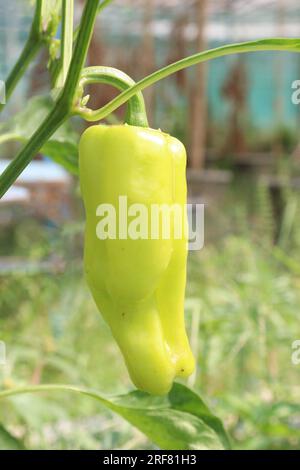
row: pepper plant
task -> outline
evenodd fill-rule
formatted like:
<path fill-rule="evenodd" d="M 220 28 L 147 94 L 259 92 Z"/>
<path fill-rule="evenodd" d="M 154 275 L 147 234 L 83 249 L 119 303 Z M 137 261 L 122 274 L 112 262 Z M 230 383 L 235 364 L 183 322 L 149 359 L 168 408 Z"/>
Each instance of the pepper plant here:
<path fill-rule="evenodd" d="M 134 200 L 138 191 L 148 197 L 147 186 L 158 195 L 156 179 L 163 188 L 161 194 L 163 201 L 174 198 L 184 205 L 186 194 L 184 175 L 185 165 L 185 153 L 181 144 L 160 131 L 149 129 L 143 98 L 141 92 L 148 87 L 187 67 L 230 54 L 263 51 L 277 51 L 300 52 L 300 39 L 274 38 L 226 45 L 189 56 L 156 71 L 136 83 L 122 71 L 104 66 L 84 67 L 97 15 L 114 0 L 86 0 L 79 25 L 75 29 L 73 22 L 74 0 L 36 0 L 35 12 L 28 39 L 19 58 L 6 80 L 6 98 L 9 99 L 28 66 L 42 47 L 48 51 L 48 64 L 51 80 L 51 109 L 29 138 L 12 132 L 0 135 L 0 143 L 17 138 L 25 144 L 0 176 L 0 197 L 2 197 L 38 152 L 47 149 L 56 132 L 73 116 L 79 116 L 89 122 L 101 121 L 127 102 L 126 126 L 114 126 L 108 130 L 101 126 L 94 126 L 86 132 L 80 143 L 80 165 L 76 154 L 73 159 L 65 152 L 48 153 L 74 174 L 80 174 L 82 192 L 85 202 L 88 224 L 86 235 L 86 275 L 97 304 L 104 314 L 123 353 L 133 381 L 142 391 L 134 391 L 124 396 L 104 397 L 97 391 L 71 385 L 49 384 L 0 390 L 0 399 L 8 399 L 18 394 L 45 392 L 78 393 L 94 399 L 121 416 L 148 436 L 155 444 L 164 449 L 230 449 L 230 443 L 221 421 L 213 415 L 197 394 L 184 385 L 177 383 L 170 389 L 175 376 L 186 376 L 192 372 L 193 362 L 183 324 L 183 306 L 186 263 L 185 237 L 177 244 L 139 245 L 143 256 L 131 267 L 131 259 L 137 247 L 135 243 L 114 245 L 109 256 L 105 258 L 100 244 L 96 247 L 92 232 L 95 222 L 91 215 L 90 206 L 94 207 L 95 198 L 113 198 L 111 190 L 101 192 L 94 179 L 94 172 L 99 173 L 97 182 L 104 188 L 112 165 L 117 165 L 116 194 L 122 186 Z M 106 82 L 121 92 L 102 108 L 94 110 L 88 107 L 89 96 L 85 94 L 86 85 Z M 135 181 L 128 182 L 122 171 L 122 148 L 126 150 L 125 163 L 139 175 L 143 172 L 142 183 L 138 189 Z M 120 275 L 106 282 L 102 278 L 110 269 L 110 264 Z M 155 293 L 159 312 L 154 309 L 154 282 L 163 275 Z M 172 184 L 168 182 L 170 167 L 178 172 Z M 123 251 L 127 251 L 127 261 L 120 267 L 120 257 L 125 257 Z M 95 266 L 94 259 L 102 259 L 101 267 Z M 146 333 L 141 341 L 140 332 L 142 328 Z M 146 392 L 163 395 L 158 397 L 150 395 Z M 126 325 L 126 315 L 131 315 Z M 56 38 L 60 27 L 60 39 Z M 137 168 L 134 160 L 140 161 Z M 152 263 L 157 257 L 160 262 Z M 172 263 L 172 270 L 166 268 Z M 98 155 L 99 146 L 103 151 Z"/>

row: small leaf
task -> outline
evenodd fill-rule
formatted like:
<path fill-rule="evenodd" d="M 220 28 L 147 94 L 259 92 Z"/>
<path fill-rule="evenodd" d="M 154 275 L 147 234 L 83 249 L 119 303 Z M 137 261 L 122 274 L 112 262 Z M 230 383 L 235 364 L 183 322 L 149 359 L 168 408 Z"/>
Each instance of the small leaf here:
<path fill-rule="evenodd" d="M 9 141 L 16 141 L 27 142 L 32 135 L 50 111 L 53 105 L 52 100 L 48 97 L 39 96 L 30 99 L 24 109 L 3 125 L 0 130 L 0 145 Z M 55 161 L 60 164 L 69 171 L 74 174 L 78 174 L 78 133 L 74 131 L 68 122 L 63 124 L 42 148 L 41 152 Z"/>

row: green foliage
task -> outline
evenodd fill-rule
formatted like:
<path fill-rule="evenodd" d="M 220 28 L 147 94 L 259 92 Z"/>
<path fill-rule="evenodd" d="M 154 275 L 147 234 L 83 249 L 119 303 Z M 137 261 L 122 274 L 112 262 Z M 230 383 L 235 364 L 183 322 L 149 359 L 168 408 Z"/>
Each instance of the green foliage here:
<path fill-rule="evenodd" d="M 143 392 L 137 391 L 117 397 L 107 398 L 92 390 L 65 385 L 59 386 L 54 385 L 33 387 L 27 387 L 0 392 L 0 399 L 13 395 L 46 391 L 51 392 L 57 391 L 74 392 L 95 399 L 110 410 L 118 414 L 149 437 L 151 441 L 163 449 L 186 450 L 191 449 L 195 450 L 222 449 L 229 447 L 229 442 L 221 421 L 213 415 L 200 398 L 193 392 L 184 386 L 176 383 L 167 397 L 155 397 Z"/>
<path fill-rule="evenodd" d="M 199 346 L 199 372 L 196 383 L 196 389 L 201 389 L 201 393 L 212 398 L 234 441 L 234 448 L 283 449 L 298 449 L 300 444 L 299 422 L 300 418 L 299 399 L 299 368 L 291 362 L 292 342 L 300 337 L 298 314 L 300 299 L 300 260 L 299 253 L 300 241 L 296 211 L 293 211 L 293 217 L 286 215 L 300 195 L 292 191 L 285 199 L 283 221 L 275 220 L 267 190 L 257 191 L 253 187 L 248 198 L 241 202 L 235 193 L 225 209 L 214 215 L 214 230 L 222 223 L 222 240 L 212 245 L 207 244 L 201 252 L 190 257 L 188 295 L 199 300 L 200 307 Z M 279 232 L 286 234 L 274 245 L 274 224 L 279 224 Z M 289 230 L 285 228 L 289 219 Z"/>
<path fill-rule="evenodd" d="M 221 449 L 231 447 L 221 421 L 213 415 L 197 394 L 180 384 L 174 384 L 173 388 L 167 397 L 154 397 L 139 391 L 134 392 L 124 397 L 113 399 L 113 409 L 144 432 L 148 437 L 160 447 L 164 449 Z"/>
<path fill-rule="evenodd" d="M 0 369 L 0 389 L 7 390 L 27 384 L 56 383 L 70 383 L 101 391 L 107 396 L 122 395 L 113 401 L 120 415 L 134 424 L 135 428 L 102 407 L 99 402 L 74 394 L 69 398 L 68 392 L 27 395 L 1 401 L 0 421 L 4 427 L 9 423 L 9 434 L 22 440 L 27 448 L 126 448 L 153 448 L 147 437 L 161 447 L 199 446 L 214 447 L 226 446 L 226 441 L 219 421 L 206 411 L 200 397 L 179 384 L 167 399 L 151 398 L 138 392 L 127 393 L 130 385 L 126 370 L 109 330 L 98 313 L 82 277 L 81 223 L 69 224 L 62 232 L 39 230 L 37 223 L 22 221 L 10 235 L 14 241 L 12 253 L 37 259 L 58 252 L 65 258 L 66 271 L 60 274 L 40 273 L 14 273 L 0 277 L 1 339 L 7 343 L 8 364 Z M 187 300 L 192 299 L 200 307 L 193 315 L 199 319 L 199 333 L 195 332 L 198 368 L 194 386 L 223 420 L 232 439 L 234 448 L 251 449 L 298 449 L 300 444 L 299 369 L 291 363 L 291 343 L 300 337 L 298 314 L 300 299 L 300 240 L 297 217 L 284 216 L 285 234 L 280 245 L 274 245 L 266 217 L 271 209 L 268 194 L 253 196 L 255 189 L 249 190 L 248 199 L 238 186 L 224 206 L 206 215 L 207 232 L 223 235 L 211 245 L 208 237 L 203 251 L 190 254 L 188 278 Z M 285 199 L 285 212 L 297 199 L 297 194 L 288 190 Z M 187 308 L 188 329 L 195 325 Z M 164 419 L 157 430 L 152 420 L 159 423 L 163 415 Z M 188 427 L 182 430 L 183 416 Z"/>
<path fill-rule="evenodd" d="M 10 141 L 14 141 L 27 142 L 48 114 L 54 104 L 50 98 L 42 96 L 38 96 L 29 100 L 23 110 L 3 124 L 0 129 L 0 145 Z M 41 149 L 41 153 L 51 158 L 69 171 L 74 174 L 78 174 L 78 133 L 74 131 L 69 121 L 60 127 Z"/>

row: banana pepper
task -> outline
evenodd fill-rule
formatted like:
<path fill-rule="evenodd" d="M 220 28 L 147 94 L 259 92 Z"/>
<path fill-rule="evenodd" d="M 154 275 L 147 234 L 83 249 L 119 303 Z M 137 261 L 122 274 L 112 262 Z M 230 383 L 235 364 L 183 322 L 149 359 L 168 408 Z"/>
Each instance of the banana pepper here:
<path fill-rule="evenodd" d="M 85 207 L 86 219 L 84 262 L 86 279 L 99 310 L 110 327 L 113 335 L 124 357 L 131 379 L 138 388 L 152 394 L 167 394 L 175 377 L 188 377 L 194 369 L 194 359 L 190 349 L 184 322 L 184 300 L 186 279 L 187 241 L 186 231 L 182 229 L 182 236 L 174 237 L 174 222 L 169 237 L 164 237 L 160 226 L 158 237 L 121 237 L 117 235 L 113 237 L 100 238 L 97 229 L 99 218 L 97 210 L 100 204 L 109 204 L 115 208 L 116 219 L 121 225 L 124 215 L 120 214 L 119 198 L 126 195 L 128 206 L 141 203 L 150 213 L 152 205 L 178 205 L 183 208 L 184 224 L 187 224 L 185 208 L 186 198 L 186 153 L 183 144 L 176 139 L 158 130 L 124 124 L 111 126 L 97 125 L 88 128 L 81 138 L 79 150 L 80 185 Z"/>

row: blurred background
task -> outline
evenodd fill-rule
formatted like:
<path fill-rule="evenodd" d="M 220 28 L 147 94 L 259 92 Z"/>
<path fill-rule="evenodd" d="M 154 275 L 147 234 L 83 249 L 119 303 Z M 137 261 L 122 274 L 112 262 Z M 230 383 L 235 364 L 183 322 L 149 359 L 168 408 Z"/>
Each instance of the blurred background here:
<path fill-rule="evenodd" d="M 188 382 L 223 420 L 236 449 L 297 449 L 300 445 L 300 366 L 292 363 L 292 342 L 300 338 L 299 306 L 300 302 L 300 207 L 299 203 L 300 175 L 299 107 L 291 102 L 293 80 L 300 79 L 300 55 L 283 52 L 259 52 L 221 58 L 176 74 L 149 89 L 145 94 L 151 126 L 168 132 L 185 142 L 188 153 L 188 185 L 190 201 L 205 203 L 205 245 L 202 251 L 189 253 L 186 305 L 186 321 L 197 362 L 197 372 Z M 7 362 L 0 369 L 0 388 L 31 383 L 70 383 L 86 385 L 111 394 L 126 392 L 132 387 L 120 355 L 109 330 L 98 313 L 83 278 L 82 267 L 84 216 L 77 178 L 69 170 L 68 157 L 77 158 L 77 142 L 85 124 L 76 118 L 62 129 L 25 171 L 0 203 L 0 340 L 7 344 Z M 300 37 L 300 6 L 298 0 L 116 0 L 99 16 L 88 59 L 89 65 L 106 65 L 120 68 L 137 80 L 162 66 L 198 51 L 228 43 L 275 36 Z M 0 448 L 14 447 L 73 449 L 148 449 L 152 447 L 146 438 L 123 421 L 87 399 L 54 394 L 50 396 L 23 396 L 0 404 Z M 49 81 L 46 55 L 40 54 L 18 87 L 0 119 L 0 172 L 40 122 L 49 105 Z M 0 78 L 4 80 L 19 54 L 29 31 L 33 9 L 32 3 L 24 0 L 0 1 Z M 117 93 L 106 85 L 90 89 L 92 107 L 101 107 Z M 123 109 L 108 118 L 109 123 L 122 121 Z M 80 18 L 83 2 L 76 1 L 76 19 Z"/>

